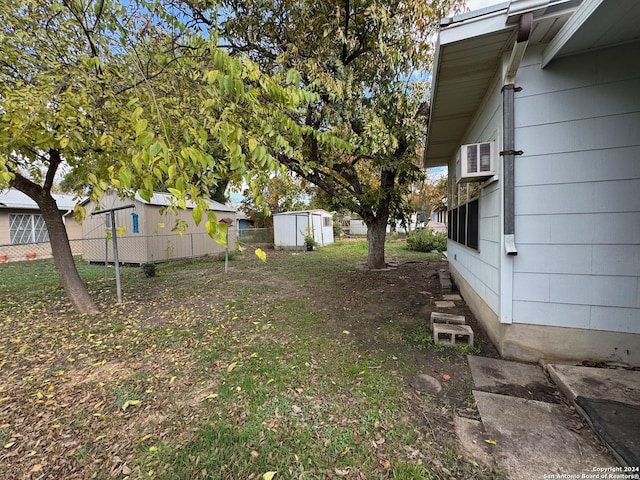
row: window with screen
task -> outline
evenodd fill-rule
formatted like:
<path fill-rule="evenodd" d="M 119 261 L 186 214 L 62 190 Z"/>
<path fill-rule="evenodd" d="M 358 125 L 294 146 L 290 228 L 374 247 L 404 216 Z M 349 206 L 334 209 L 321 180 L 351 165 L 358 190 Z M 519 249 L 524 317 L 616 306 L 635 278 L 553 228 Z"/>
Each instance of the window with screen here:
<path fill-rule="evenodd" d="M 10 244 L 24 244 L 48 242 L 49 238 L 47 229 L 43 217 L 38 214 L 9 214 Z"/>

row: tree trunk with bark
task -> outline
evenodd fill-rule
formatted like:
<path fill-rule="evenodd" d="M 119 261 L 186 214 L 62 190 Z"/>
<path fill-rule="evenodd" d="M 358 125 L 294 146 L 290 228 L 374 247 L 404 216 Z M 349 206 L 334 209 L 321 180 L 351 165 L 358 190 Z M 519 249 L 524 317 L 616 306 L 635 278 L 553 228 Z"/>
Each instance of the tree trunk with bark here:
<path fill-rule="evenodd" d="M 47 177 L 43 186 L 37 184 L 19 174 L 16 175 L 11 185 L 28 196 L 36 202 L 39 207 L 47 228 L 55 266 L 62 284 L 75 311 L 82 314 L 99 314 L 99 309 L 90 295 L 77 270 L 71 250 L 68 237 L 61 213 L 50 191 L 57 166 L 60 162 L 59 152 L 55 151 L 50 151 L 51 165 L 47 173 Z"/>
<path fill-rule="evenodd" d="M 371 269 L 378 269 L 386 267 L 385 258 L 385 248 L 386 230 L 389 214 L 385 215 L 377 215 L 367 223 L 368 254 L 367 261 L 367 267 Z"/>
<path fill-rule="evenodd" d="M 54 199 L 49 194 L 45 194 L 42 201 L 38 203 L 40 207 L 48 232 L 55 266 L 62 284 L 76 313 L 97 314 L 99 310 L 89 293 L 76 268 L 65 226 L 60 212 Z"/>

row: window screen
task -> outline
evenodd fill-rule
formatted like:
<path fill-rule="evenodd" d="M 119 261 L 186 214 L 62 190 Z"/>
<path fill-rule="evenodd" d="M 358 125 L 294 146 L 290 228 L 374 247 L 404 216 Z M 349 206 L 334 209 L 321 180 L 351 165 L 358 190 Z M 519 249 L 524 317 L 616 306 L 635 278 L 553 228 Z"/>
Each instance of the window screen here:
<path fill-rule="evenodd" d="M 38 214 L 9 214 L 10 242 L 13 244 L 23 244 L 49 242 L 49 237 L 43 217 Z"/>
<path fill-rule="evenodd" d="M 479 198 L 473 200 L 447 212 L 448 218 L 448 238 L 456 242 L 477 250 L 479 245 Z"/>

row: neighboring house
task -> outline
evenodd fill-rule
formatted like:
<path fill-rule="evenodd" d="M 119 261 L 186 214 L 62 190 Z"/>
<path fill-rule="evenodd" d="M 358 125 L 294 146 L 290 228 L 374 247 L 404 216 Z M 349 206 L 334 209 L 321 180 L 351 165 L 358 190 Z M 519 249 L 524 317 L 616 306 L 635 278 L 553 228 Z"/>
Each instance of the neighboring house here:
<path fill-rule="evenodd" d="M 333 225 L 333 217 L 331 213 L 321 209 L 312 210 L 285 212 L 273 215 L 274 249 L 293 250 L 303 250 L 305 247 L 305 236 L 310 232 L 318 246 L 325 246 L 334 242 Z"/>
<path fill-rule="evenodd" d="M 437 209 L 431 210 L 430 216 L 429 219 L 429 223 L 434 222 L 432 223 L 446 224 L 447 220 L 447 212 L 446 208 L 442 207 Z"/>
<path fill-rule="evenodd" d="M 448 256 L 451 273 L 464 298 L 503 356 L 532 361 L 547 359 L 614 361 L 640 366 L 640 0 L 600 0 L 566 1 L 515 0 L 442 21 L 436 52 L 425 157 L 425 166 L 448 166 L 450 171 Z M 488 145 L 460 148 L 477 142 Z"/>
<path fill-rule="evenodd" d="M 246 213 L 241 211 L 236 211 L 237 230 L 246 230 L 252 227 L 252 222 L 250 218 Z"/>
<path fill-rule="evenodd" d="M 120 263 L 131 264 L 138 264 L 214 255 L 224 252 L 225 248 L 208 235 L 205 228 L 206 214 L 200 224 L 196 226 L 192 216 L 193 203 L 187 202 L 187 210 L 179 209 L 177 215 L 161 211 L 170 204 L 170 195 L 163 193 L 155 193 L 149 203 L 137 195 L 132 199 L 120 199 L 115 192 L 109 192 L 102 198 L 100 207 L 89 201 L 85 206 L 87 213 L 82 225 L 83 233 L 83 258 L 90 262 L 113 262 L 113 243 L 110 239 L 111 226 L 109 213 L 93 215 L 91 212 L 131 205 L 134 208 L 124 208 L 113 212 L 118 230 L 118 255 Z M 208 201 L 209 207 L 216 215 L 218 220 L 230 219 L 232 223 L 229 229 L 228 239 L 229 249 L 235 249 L 235 213 L 234 209 L 213 201 Z M 173 230 L 177 220 L 185 223 L 186 227 L 182 233 Z"/>
<path fill-rule="evenodd" d="M 51 257 L 51 249 L 48 232 L 38 206 L 30 197 L 15 189 L 0 192 L 0 257 L 6 261 L 26 260 L 26 253 L 35 253 L 37 258 L 46 258 Z M 79 254 L 81 249 L 80 243 L 75 241 L 80 239 L 82 235 L 82 226 L 73 219 L 72 211 L 76 203 L 73 195 L 53 194 L 64 221 L 69 239 L 74 254 Z"/>

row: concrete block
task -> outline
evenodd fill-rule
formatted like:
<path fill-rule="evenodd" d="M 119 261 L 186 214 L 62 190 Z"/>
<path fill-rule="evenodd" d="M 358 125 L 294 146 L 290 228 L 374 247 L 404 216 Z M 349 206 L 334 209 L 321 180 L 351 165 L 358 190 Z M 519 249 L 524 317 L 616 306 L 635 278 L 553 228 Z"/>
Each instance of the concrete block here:
<path fill-rule="evenodd" d="M 450 276 L 450 273 L 446 270 L 440 270 L 439 273 L 439 279 L 442 291 L 448 293 L 452 292 L 452 284 Z"/>
<path fill-rule="evenodd" d="M 447 294 L 443 295 L 443 300 L 450 301 L 462 301 L 462 297 L 460 295 L 456 294 Z"/>
<path fill-rule="evenodd" d="M 451 301 L 435 301 L 435 304 L 437 308 L 451 308 L 455 307 L 455 303 Z"/>
<path fill-rule="evenodd" d="M 472 328 L 467 325 L 455 325 L 451 324 L 433 323 L 433 335 L 435 344 L 454 345 L 468 345 L 472 346 L 474 343 L 474 334 Z"/>
<path fill-rule="evenodd" d="M 430 329 L 433 330 L 434 323 L 453 324 L 461 325 L 465 325 L 466 323 L 465 317 L 460 315 L 456 315 L 439 312 L 431 312 L 430 319 Z"/>

